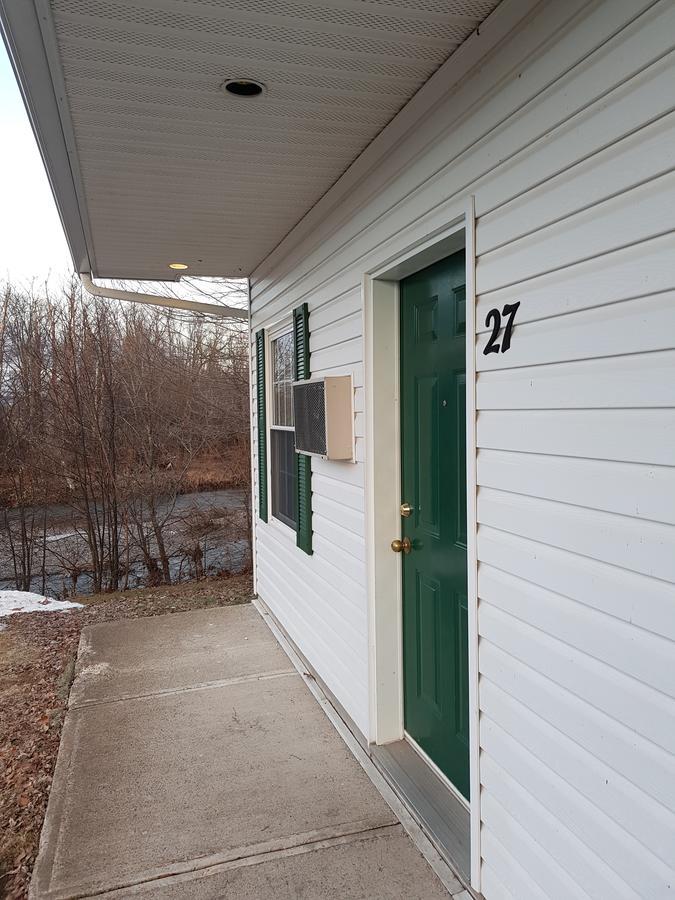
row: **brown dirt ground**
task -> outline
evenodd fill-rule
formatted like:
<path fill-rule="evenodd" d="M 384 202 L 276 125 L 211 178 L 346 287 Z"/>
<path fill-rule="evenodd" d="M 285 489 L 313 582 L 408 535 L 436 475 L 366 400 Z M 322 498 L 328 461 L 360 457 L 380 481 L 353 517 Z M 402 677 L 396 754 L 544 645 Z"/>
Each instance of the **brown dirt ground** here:
<path fill-rule="evenodd" d="M 8 625 L 0 634 L 0 899 L 23 900 L 27 895 L 32 868 L 35 860 L 73 674 L 80 633 L 84 626 L 126 618 L 135 618 L 247 602 L 253 593 L 250 576 L 242 575 L 77 599 L 86 605 L 82 610 L 17 614 L 4 620 Z"/>

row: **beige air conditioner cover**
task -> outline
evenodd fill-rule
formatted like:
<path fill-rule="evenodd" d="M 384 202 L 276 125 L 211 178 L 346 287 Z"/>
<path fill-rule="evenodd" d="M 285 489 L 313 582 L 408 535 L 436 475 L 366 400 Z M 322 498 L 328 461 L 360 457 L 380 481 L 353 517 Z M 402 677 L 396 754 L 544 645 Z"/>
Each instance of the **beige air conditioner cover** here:
<path fill-rule="evenodd" d="M 298 452 L 333 460 L 354 461 L 354 424 L 352 375 L 311 379 L 295 382 L 293 386 L 295 437 L 295 448 Z"/>

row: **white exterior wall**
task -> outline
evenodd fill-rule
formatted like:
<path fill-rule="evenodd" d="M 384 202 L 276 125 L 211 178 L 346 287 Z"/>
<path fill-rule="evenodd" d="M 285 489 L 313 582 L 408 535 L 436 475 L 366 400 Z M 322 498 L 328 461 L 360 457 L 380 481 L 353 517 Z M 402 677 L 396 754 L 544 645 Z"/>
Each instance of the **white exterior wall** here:
<path fill-rule="evenodd" d="M 462 215 L 469 194 L 476 204 L 478 558 L 482 856 L 482 889 L 487 900 L 541 898 L 663 898 L 675 896 L 675 60 L 675 3 L 639 0 L 540 3 L 509 39 L 337 206 L 299 226 L 252 278 L 253 329 L 270 325 L 300 302 L 309 302 L 313 375 L 352 372 L 357 390 L 357 465 L 313 461 L 314 556 L 296 550 L 293 533 L 276 523 L 257 526 L 258 591 L 361 730 L 368 736 L 368 652 L 365 551 L 362 278 L 402 249 Z M 520 300 L 510 352 L 484 357 L 486 312 Z"/>

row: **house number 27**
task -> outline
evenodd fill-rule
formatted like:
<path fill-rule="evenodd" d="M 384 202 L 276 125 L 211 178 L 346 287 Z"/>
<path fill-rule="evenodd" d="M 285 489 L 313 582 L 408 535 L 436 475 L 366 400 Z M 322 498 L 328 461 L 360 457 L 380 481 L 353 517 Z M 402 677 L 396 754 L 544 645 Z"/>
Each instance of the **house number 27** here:
<path fill-rule="evenodd" d="M 501 314 L 497 308 L 491 309 L 486 316 L 485 325 L 492 328 L 489 339 L 483 351 L 484 355 L 501 352 L 504 353 L 510 348 L 512 332 L 516 313 L 520 305 L 520 301 L 515 303 L 504 305 Z M 507 320 L 501 345 L 497 340 L 502 326 L 502 316 L 506 317 Z"/>

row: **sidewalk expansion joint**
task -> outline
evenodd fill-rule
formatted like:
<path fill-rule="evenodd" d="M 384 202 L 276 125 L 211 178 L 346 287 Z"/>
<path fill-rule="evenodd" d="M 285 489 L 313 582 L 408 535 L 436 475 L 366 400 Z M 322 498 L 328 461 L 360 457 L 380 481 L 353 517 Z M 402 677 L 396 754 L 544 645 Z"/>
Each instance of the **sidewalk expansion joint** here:
<path fill-rule="evenodd" d="M 299 675 L 295 669 L 278 670 L 204 682 L 184 687 L 158 690 L 134 694 L 121 694 L 114 697 L 77 701 L 69 706 L 69 710 L 83 710 L 120 702 L 149 699 L 158 697 L 185 694 L 214 689 L 251 682 L 262 681 Z"/>
<path fill-rule="evenodd" d="M 124 897 L 141 892 L 149 885 L 157 884 L 168 885 L 197 880 L 238 868 L 257 865 L 273 860 L 290 857 L 388 834 L 402 828 L 399 822 L 395 821 L 387 824 L 358 827 L 360 823 L 346 824 L 342 827 L 331 827 L 290 836 L 285 839 L 260 843 L 178 863 L 146 872 L 117 883 L 105 885 L 93 890 L 82 890 L 60 891 L 47 895 L 54 900 L 90 900 L 94 898 L 120 896 L 119 892 L 124 891 Z"/>

